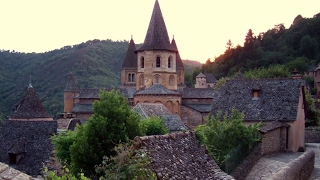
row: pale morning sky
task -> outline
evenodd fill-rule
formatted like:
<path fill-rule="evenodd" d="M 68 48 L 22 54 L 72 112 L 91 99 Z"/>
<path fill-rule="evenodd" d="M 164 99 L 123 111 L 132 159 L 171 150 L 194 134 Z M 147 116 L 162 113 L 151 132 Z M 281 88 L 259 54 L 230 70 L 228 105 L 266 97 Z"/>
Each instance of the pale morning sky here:
<path fill-rule="evenodd" d="M 132 34 L 135 43 L 143 43 L 155 0 L 56 0 L 0 0 L 0 15 L 1 19 L 0 34 L 0 49 L 13 50 L 23 52 L 44 52 L 60 48 L 66 45 L 72 45 L 95 39 L 130 40 Z M 166 24 L 170 39 L 174 34 L 182 59 L 196 60 L 204 63 L 208 59 L 218 56 L 224 52 L 226 43 L 230 38 L 234 45 L 243 45 L 245 35 L 250 27 L 256 35 L 272 28 L 275 24 L 284 23 L 285 27 L 289 28 L 294 18 L 299 14 L 309 18 L 320 12 L 320 0 L 271 0 L 267 1 L 247 0 L 231 0 L 227 1 L 221 0 L 159 0 L 160 5 Z"/>

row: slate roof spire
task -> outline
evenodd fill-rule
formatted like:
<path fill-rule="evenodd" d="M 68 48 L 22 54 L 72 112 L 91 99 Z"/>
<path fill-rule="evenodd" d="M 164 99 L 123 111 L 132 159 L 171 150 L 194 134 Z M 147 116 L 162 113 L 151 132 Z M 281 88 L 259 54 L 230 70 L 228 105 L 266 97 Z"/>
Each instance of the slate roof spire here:
<path fill-rule="evenodd" d="M 31 82 L 31 76 L 29 77 L 30 79 L 29 80 L 29 84 L 28 88 L 33 88 Z"/>
<path fill-rule="evenodd" d="M 49 118 L 53 118 L 53 116 L 48 113 L 43 106 L 36 93 L 34 89 L 31 85 L 31 83 L 30 83 L 27 90 L 24 95 L 22 99 L 15 105 L 15 112 L 13 112 L 9 118 L 10 120 L 29 119 L 34 119 L 45 118 L 45 119 Z"/>
<path fill-rule="evenodd" d="M 180 56 L 177 46 L 173 35 L 173 38 L 171 44 L 172 48 L 176 51 L 177 51 L 176 60 L 176 67 L 179 68 L 184 68 L 181 57 Z"/>
<path fill-rule="evenodd" d="M 136 51 L 151 50 L 165 50 L 176 51 L 171 46 L 168 34 L 164 20 L 162 14 L 158 0 L 156 0 L 154 6 L 151 18 L 147 32 L 143 45 Z"/>
<path fill-rule="evenodd" d="M 135 53 L 136 49 L 134 41 L 131 35 L 131 40 L 130 40 L 128 48 L 126 54 L 124 61 L 122 65 L 122 68 L 137 68 L 137 54 Z"/>
<path fill-rule="evenodd" d="M 64 91 L 67 92 L 79 92 L 79 89 L 76 83 L 72 72 L 71 72 L 67 75 L 69 75 L 68 80 L 66 87 Z"/>

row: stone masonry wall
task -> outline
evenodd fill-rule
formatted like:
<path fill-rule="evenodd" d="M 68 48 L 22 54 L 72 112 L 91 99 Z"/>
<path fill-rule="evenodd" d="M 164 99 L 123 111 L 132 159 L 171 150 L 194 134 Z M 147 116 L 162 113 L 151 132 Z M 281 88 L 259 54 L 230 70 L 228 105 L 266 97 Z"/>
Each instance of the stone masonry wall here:
<path fill-rule="evenodd" d="M 278 129 L 273 130 L 262 135 L 261 152 L 262 155 L 269 155 L 278 152 L 280 152 L 280 128 L 276 128 Z"/>
<path fill-rule="evenodd" d="M 296 159 L 288 164 L 278 172 L 275 174 L 269 179 L 273 180 L 304 180 L 309 179 L 310 176 L 314 168 L 315 153 L 313 151 L 309 150 L 304 153 Z"/>
<path fill-rule="evenodd" d="M 306 128 L 305 131 L 305 143 L 320 143 L 320 129 L 312 128 Z"/>

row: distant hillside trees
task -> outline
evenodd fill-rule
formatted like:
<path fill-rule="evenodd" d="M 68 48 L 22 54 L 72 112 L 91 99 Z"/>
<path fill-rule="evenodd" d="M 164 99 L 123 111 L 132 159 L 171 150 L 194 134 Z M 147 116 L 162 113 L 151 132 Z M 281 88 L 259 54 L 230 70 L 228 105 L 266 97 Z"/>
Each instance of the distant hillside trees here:
<path fill-rule="evenodd" d="M 283 24 L 278 24 L 268 31 L 261 33 L 255 35 L 253 31 L 250 28 L 244 38 L 244 45 L 230 48 L 231 39 L 227 42 L 226 51 L 212 62 L 208 61 L 202 66 L 201 71 L 213 73 L 218 78 L 231 76 L 235 73 L 239 71 L 243 72 L 252 69 L 264 67 L 265 68 L 275 65 L 284 65 L 291 69 L 288 70 L 291 71 L 296 67 L 301 74 L 309 70 L 309 66 L 317 64 L 320 62 L 320 19 L 319 13 L 312 18 L 304 18 L 300 15 L 295 18 L 291 26 L 287 30 Z M 293 64 L 292 61 L 296 61 Z"/>

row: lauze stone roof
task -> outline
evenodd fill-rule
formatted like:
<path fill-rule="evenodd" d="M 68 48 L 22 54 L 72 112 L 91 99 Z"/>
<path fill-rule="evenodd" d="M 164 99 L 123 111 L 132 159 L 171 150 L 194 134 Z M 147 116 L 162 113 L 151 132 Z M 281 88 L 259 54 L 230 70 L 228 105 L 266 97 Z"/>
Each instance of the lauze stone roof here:
<path fill-rule="evenodd" d="M 14 168 L 26 173 L 32 176 L 36 176 L 40 173 L 44 163 L 48 162 L 50 156 L 52 152 L 53 148 L 50 137 L 57 132 L 57 121 L 22 121 L 8 120 L 0 123 L 0 161 L 7 164 L 11 163 L 9 161 L 9 153 L 20 155 L 22 155 L 22 157 L 17 164 L 10 164 Z"/>
<path fill-rule="evenodd" d="M 216 92 L 217 91 L 212 88 L 182 88 L 184 89 L 179 89 L 180 93 L 182 94 L 182 98 L 188 98 L 203 99 L 201 98 L 207 99 L 211 99 L 215 96 L 214 95 Z"/>
<path fill-rule="evenodd" d="M 269 79 L 247 80 L 240 77 L 233 80 L 227 81 L 215 95 L 213 98 L 212 111 L 215 115 L 220 110 L 224 112 L 231 112 L 232 108 L 234 108 L 244 113 L 244 120 L 263 120 L 267 121 L 278 120 L 292 121 L 297 119 L 298 106 L 299 102 L 300 91 L 304 82 L 303 80 L 285 79 Z M 252 93 L 258 93 L 258 97 L 254 98 Z"/>
<path fill-rule="evenodd" d="M 47 112 L 44 108 L 37 95 L 34 89 L 30 84 L 26 92 L 21 100 L 15 105 L 16 109 L 15 112 L 13 112 L 9 118 L 12 119 L 24 119 L 43 118 L 53 118 L 53 116 L 48 113 Z"/>
<path fill-rule="evenodd" d="M 157 103 L 138 103 L 132 110 L 136 112 L 144 119 L 148 118 L 152 116 L 158 116 L 162 118 L 166 127 L 172 132 L 187 130 L 188 129 L 182 122 L 180 118 L 177 114 L 172 114 L 163 104 Z"/>
<path fill-rule="evenodd" d="M 175 51 L 170 42 L 168 34 L 164 20 L 162 14 L 159 4 L 158 0 L 156 0 L 154 6 L 153 12 L 152 15 L 147 32 L 143 45 L 138 49 L 138 51 L 149 50 L 166 50 Z"/>
<path fill-rule="evenodd" d="M 135 140 L 141 148 L 145 150 L 151 159 L 151 163 L 154 171 L 159 179 L 188 179 L 192 180 L 197 179 L 222 179 L 229 180 L 234 178 L 228 175 L 221 170 L 209 154 L 205 147 L 199 144 L 194 133 L 190 132 L 180 132 L 164 135 L 150 136 L 140 137 L 136 137 Z"/>
<path fill-rule="evenodd" d="M 134 39 L 131 39 L 127 51 L 122 67 L 123 68 L 137 68 L 137 54 L 135 52 L 136 49 L 135 44 L 133 40 Z"/>
<path fill-rule="evenodd" d="M 170 90 L 160 84 L 156 83 L 158 84 L 155 84 L 146 89 L 139 91 L 134 94 L 138 95 L 180 95 L 180 93 L 176 91 Z"/>

